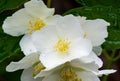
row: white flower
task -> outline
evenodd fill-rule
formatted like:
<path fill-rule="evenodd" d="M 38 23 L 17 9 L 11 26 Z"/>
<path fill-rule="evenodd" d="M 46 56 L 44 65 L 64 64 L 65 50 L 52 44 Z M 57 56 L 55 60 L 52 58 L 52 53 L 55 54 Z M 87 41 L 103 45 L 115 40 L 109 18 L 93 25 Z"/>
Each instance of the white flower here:
<path fill-rule="evenodd" d="M 116 71 L 114 70 L 106 70 L 106 73 L 105 71 L 103 72 L 102 70 L 102 72 L 98 70 L 98 68 L 94 62 L 88 63 L 84 63 L 81 61 L 82 62 L 78 61 L 80 62 L 76 61 L 74 62 L 73 60 L 72 62 L 66 63 L 60 66 L 48 71 L 46 70 L 42 70 L 40 74 L 37 75 L 37 79 L 39 77 L 44 77 L 42 81 L 58 81 L 56 80 L 61 81 L 68 81 L 66 80 L 71 81 L 100 81 L 98 77 L 98 76 L 101 72 L 101 76 L 103 74 L 108 74 L 113 73 Z M 75 62 L 79 62 L 77 63 L 75 65 Z"/>
<path fill-rule="evenodd" d="M 86 17 L 82 17 L 78 16 L 77 18 L 78 18 L 81 24 L 81 26 L 84 31 L 85 32 L 84 37 L 90 39 L 94 47 L 95 46 L 99 46 L 104 42 L 106 37 L 108 36 L 107 27 L 107 26 L 111 25 L 109 23 L 102 19 L 88 20 L 86 20 Z"/>
<path fill-rule="evenodd" d="M 54 13 L 54 9 L 50 8 L 47 8 L 45 4 L 44 4 L 42 0 L 32 0 L 28 2 L 27 2 L 24 4 L 25 8 L 21 9 L 14 13 L 11 17 L 7 17 L 4 22 L 3 24 L 3 28 L 4 32 L 13 36 L 17 36 L 28 33 L 28 34 L 32 34 L 34 31 L 39 30 L 48 24 L 47 20 L 49 20 L 49 17 L 53 15 Z"/>
<path fill-rule="evenodd" d="M 92 49 L 92 46 L 90 41 L 86 39 L 83 38 L 83 32 L 80 26 L 80 24 L 77 18 L 72 15 L 66 15 L 68 16 L 60 17 L 58 18 L 56 24 L 57 22 L 57 24 L 50 27 L 51 26 L 47 27 L 46 27 L 39 31 L 34 32 L 32 35 L 32 39 L 36 48 L 41 52 L 40 59 L 40 60 L 44 66 L 48 69 L 50 69 L 62 64 L 68 61 L 70 61 L 77 58 L 81 58 L 81 57 L 89 55 Z"/>
<path fill-rule="evenodd" d="M 56 80 L 63 81 L 100 81 L 98 77 L 96 77 L 98 76 L 93 73 L 88 71 L 80 71 L 76 69 L 70 68 L 71 67 L 67 68 L 66 69 L 61 71 L 61 73 L 57 72 L 59 71 L 53 73 L 53 74 L 50 75 L 44 78 L 42 81 L 58 81 Z"/>
<path fill-rule="evenodd" d="M 89 55 L 85 57 L 80 58 L 72 60 L 71 62 L 67 62 L 63 64 L 62 63 L 59 67 L 58 65 L 57 67 L 50 70 L 46 68 L 46 69 L 41 70 L 41 72 L 37 74 L 34 78 L 36 78 L 50 75 L 52 73 L 57 69 L 61 69 L 61 65 L 62 67 L 68 65 L 66 64 L 70 64 L 70 66 L 77 68 L 82 69 L 93 72 L 94 73 L 98 73 L 99 63 L 94 62 L 96 61 L 96 58 L 98 61 L 98 57 L 92 54 L 90 58 L 89 58 L 90 55 Z M 93 56 L 95 59 L 92 59 L 91 57 Z M 88 58 L 88 61 L 87 59 Z"/>
<path fill-rule="evenodd" d="M 32 0 L 28 2 L 27 2 L 24 4 L 25 8 L 21 9 L 16 12 L 11 16 L 6 18 L 3 24 L 3 28 L 4 32 L 13 36 L 19 36 L 25 34 L 26 34 L 22 39 L 20 42 L 20 46 L 22 50 L 25 55 L 28 55 L 32 53 L 36 53 L 37 51 L 33 44 L 31 40 L 31 36 L 30 35 L 34 32 L 41 29 L 42 28 L 48 25 L 49 24 L 54 24 L 51 22 L 49 22 L 53 19 L 52 16 L 54 13 L 54 9 L 52 8 L 47 8 L 45 4 L 44 4 L 42 0 Z"/>

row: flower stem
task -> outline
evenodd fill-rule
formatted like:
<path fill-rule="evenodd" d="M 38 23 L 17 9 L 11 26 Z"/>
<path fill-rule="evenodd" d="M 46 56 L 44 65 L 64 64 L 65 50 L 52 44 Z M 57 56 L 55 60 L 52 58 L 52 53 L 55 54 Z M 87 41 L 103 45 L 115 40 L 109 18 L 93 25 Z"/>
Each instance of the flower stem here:
<path fill-rule="evenodd" d="M 110 60 L 109 59 L 108 64 L 106 68 L 109 69 L 112 67 L 113 62 L 114 61 Z M 108 75 L 105 75 L 102 80 L 103 81 L 108 81 Z"/>
<path fill-rule="evenodd" d="M 116 61 L 114 61 L 115 56 L 115 52 L 117 51 L 113 50 L 111 55 L 110 56 L 106 50 L 105 49 L 103 53 L 107 59 L 108 62 L 106 67 L 107 69 L 111 69 L 112 68 L 112 64 Z M 103 81 L 107 81 L 108 79 L 108 75 L 107 75 L 103 77 L 102 80 Z"/>
<path fill-rule="evenodd" d="M 118 55 L 118 57 L 117 55 L 114 59 L 114 61 L 118 61 L 116 60 L 120 59 L 120 51 Z"/>
<path fill-rule="evenodd" d="M 47 7 L 50 8 L 51 6 L 51 0 L 47 0 Z"/>

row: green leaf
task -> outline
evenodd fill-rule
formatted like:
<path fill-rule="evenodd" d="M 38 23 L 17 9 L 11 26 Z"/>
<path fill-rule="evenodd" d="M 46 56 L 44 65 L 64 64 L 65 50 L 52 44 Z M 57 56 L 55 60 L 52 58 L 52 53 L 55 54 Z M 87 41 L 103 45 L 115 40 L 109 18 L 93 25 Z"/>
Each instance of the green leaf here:
<path fill-rule="evenodd" d="M 20 37 L 18 38 L 19 37 L 15 38 L 17 37 L 12 37 L 8 35 L 1 33 L 0 34 L 0 63 L 6 59 L 7 58 L 8 58 L 13 55 L 20 52 L 19 41 L 20 41 Z"/>
<path fill-rule="evenodd" d="M 0 0 L 0 13 L 4 11 L 5 10 L 11 10 L 17 8 L 27 1 L 29 0 Z"/>
<path fill-rule="evenodd" d="M 85 16 L 89 19 L 93 19 L 100 18 L 104 19 L 109 22 L 110 22 L 111 26 L 110 24 L 110 27 L 108 27 L 109 36 L 108 37 L 106 40 L 106 41 L 103 45 L 104 49 L 110 50 L 113 49 L 120 49 L 120 9 L 115 9 L 112 7 L 105 7 L 101 6 L 87 7 L 88 6 L 74 9 L 68 11 L 63 15 L 72 14 L 76 16 L 80 16 L 78 15 L 83 16 Z"/>
<path fill-rule="evenodd" d="M 18 61 L 24 56 L 20 50 L 20 52 L 12 54 L 5 54 L 9 56 L 5 56 L 7 57 L 1 62 L 0 63 L 0 75 L 2 75 L 6 73 L 6 66 L 12 61 L 16 61 L 14 62 Z"/>
<path fill-rule="evenodd" d="M 102 5 L 103 6 L 112 6 L 118 8 L 120 7 L 119 2 L 120 4 L 120 0 L 76 0 L 77 2 L 83 5 L 88 6 Z"/>

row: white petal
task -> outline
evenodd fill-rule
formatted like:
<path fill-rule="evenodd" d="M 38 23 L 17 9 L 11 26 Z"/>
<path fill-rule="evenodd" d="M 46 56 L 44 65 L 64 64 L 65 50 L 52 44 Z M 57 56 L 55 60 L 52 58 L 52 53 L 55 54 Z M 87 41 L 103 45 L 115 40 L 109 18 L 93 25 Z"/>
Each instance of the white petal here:
<path fill-rule="evenodd" d="M 101 55 L 102 51 L 102 50 L 101 46 L 96 46 L 98 47 L 93 47 L 93 52 L 94 50 L 95 54 L 99 55 L 97 56 Z"/>
<path fill-rule="evenodd" d="M 59 15 L 56 15 L 48 17 L 45 21 L 46 21 L 48 25 L 56 25 L 58 19 L 59 19 L 63 16 Z"/>
<path fill-rule="evenodd" d="M 98 72 L 98 67 L 99 69 L 98 65 L 95 64 L 95 62 L 87 63 L 85 63 L 78 59 L 73 60 L 70 64 L 71 64 L 71 66 L 78 68 L 85 69 L 83 70 L 94 72 L 92 73 L 96 72 L 94 73 Z"/>
<path fill-rule="evenodd" d="M 32 39 L 35 46 L 41 53 L 46 52 L 48 51 L 46 50 L 50 50 L 50 47 L 54 45 L 55 45 L 56 42 L 58 38 L 56 34 L 57 34 L 56 27 L 55 27 L 50 26 L 43 28 L 39 31 L 34 32 L 32 35 Z"/>
<path fill-rule="evenodd" d="M 51 75 L 52 72 L 54 72 L 54 69 L 50 70 L 45 70 L 47 69 L 43 70 L 33 78 L 37 79 L 35 78 L 37 78 L 46 76 Z"/>
<path fill-rule="evenodd" d="M 96 64 L 100 67 L 98 68 L 102 67 L 103 63 L 101 59 L 93 52 L 91 52 L 88 56 L 80 58 L 79 60 L 80 60 L 85 63 L 95 62 L 95 64 Z"/>
<path fill-rule="evenodd" d="M 11 17 L 7 17 L 4 22 L 3 24 L 3 28 L 4 32 L 13 36 L 18 36 L 26 33 L 26 30 L 29 25 L 28 23 L 31 18 L 25 11 L 26 10 L 22 9 L 14 13 Z"/>
<path fill-rule="evenodd" d="M 81 16 L 77 16 L 77 17 L 79 20 L 81 25 L 83 25 L 86 21 L 86 17 L 82 16 L 81 18 Z"/>
<path fill-rule="evenodd" d="M 71 55 L 71 58 L 78 58 L 76 57 L 81 58 L 85 56 L 88 56 L 92 50 L 92 45 L 90 41 L 86 39 L 78 38 L 80 39 L 72 39 L 74 40 L 70 39 L 73 40 L 71 42 L 71 46 L 69 50 L 70 52 L 69 51 L 70 54 L 68 55 Z"/>
<path fill-rule="evenodd" d="M 81 27 L 81 25 L 79 21 L 75 16 L 71 15 L 67 15 L 63 17 L 57 17 L 59 18 L 55 20 L 57 20 L 57 28 L 59 31 L 61 36 L 64 37 L 70 37 L 74 39 L 74 38 L 79 37 L 83 37 L 84 32 L 83 31 Z"/>
<path fill-rule="evenodd" d="M 42 0 L 32 0 L 30 1 L 26 3 L 25 2 L 25 6 L 26 12 L 27 12 L 34 17 L 38 17 L 43 19 L 53 15 L 54 13 L 54 9 L 52 8 L 47 8 L 45 4 L 44 4 Z"/>
<path fill-rule="evenodd" d="M 97 77 L 98 76 L 93 73 L 88 71 L 87 71 L 77 71 L 78 78 L 79 78 L 83 81 L 99 81 L 101 80 Z"/>
<path fill-rule="evenodd" d="M 55 73 L 53 73 L 50 75 L 44 78 L 42 81 L 60 81 L 59 78 L 60 80 L 60 75 L 58 74 L 59 72 Z"/>
<path fill-rule="evenodd" d="M 41 54 L 40 59 L 42 64 L 43 64 L 48 70 L 52 69 L 60 65 L 63 64 L 68 61 L 70 60 L 69 57 L 67 58 L 67 56 L 63 56 L 63 57 L 62 56 L 60 57 L 57 53 L 52 53 L 52 52 L 48 54 Z M 66 57 L 66 58 L 65 57 Z M 63 58 L 63 59 L 62 59 Z"/>
<path fill-rule="evenodd" d="M 71 51 L 65 54 L 61 54 L 56 51 L 56 52 L 51 50 L 51 51 L 48 52 L 48 51 L 45 53 L 46 52 L 42 53 L 41 54 L 40 59 L 43 65 L 47 68 L 51 69 L 65 63 L 66 62 L 79 58 L 84 57 L 82 56 L 87 56 L 89 53 L 90 55 L 91 49 L 92 48 L 90 43 L 86 40 L 82 40 L 82 39 L 78 41 L 79 42 L 75 41 L 77 42 L 75 46 L 77 47 L 74 47 L 70 46 L 73 47 L 69 50 Z"/>
<path fill-rule="evenodd" d="M 20 42 L 20 45 L 21 49 L 25 55 L 28 55 L 32 53 L 36 53 L 37 51 L 37 50 L 34 45 L 31 38 L 31 35 L 27 35 L 26 33 L 25 37 L 24 35 Z"/>
<path fill-rule="evenodd" d="M 33 68 L 29 68 L 24 70 L 23 71 L 21 77 L 21 81 L 42 81 L 42 78 L 33 79 L 35 78 L 32 76 L 32 74 Z"/>
<path fill-rule="evenodd" d="M 85 37 L 91 40 L 94 47 L 95 46 L 99 46 L 104 42 L 106 37 L 108 36 L 107 27 L 107 26 L 111 25 L 110 24 L 102 19 L 98 19 L 94 20 L 86 20 L 86 22 L 82 25 L 83 29 L 85 32 L 87 36 Z"/>
<path fill-rule="evenodd" d="M 11 62 L 6 68 L 7 71 L 10 72 L 15 71 L 21 69 L 25 69 L 30 67 L 35 63 L 39 61 L 39 54 L 35 53 L 37 54 L 32 53 L 34 54 L 31 54 L 27 56 L 26 56 L 21 60 L 18 62 Z"/>
<path fill-rule="evenodd" d="M 97 73 L 98 76 L 107 75 L 111 74 L 116 72 L 118 70 L 109 69 L 111 70 L 100 70 L 98 74 Z"/>
<path fill-rule="evenodd" d="M 62 67 L 63 69 L 64 65 L 65 64 L 63 64 L 59 66 L 50 70 L 47 68 L 43 70 L 40 70 L 42 71 L 33 78 L 48 76 L 52 74 L 52 73 L 56 74 L 53 72 L 57 72 L 61 70 Z"/>

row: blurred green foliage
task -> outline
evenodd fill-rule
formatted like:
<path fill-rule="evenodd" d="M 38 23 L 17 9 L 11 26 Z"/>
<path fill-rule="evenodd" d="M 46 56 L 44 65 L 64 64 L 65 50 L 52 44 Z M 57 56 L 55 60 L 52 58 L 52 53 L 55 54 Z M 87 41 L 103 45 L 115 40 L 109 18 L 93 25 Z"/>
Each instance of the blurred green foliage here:
<path fill-rule="evenodd" d="M 80 4 L 86 6 L 94 6 L 98 5 L 107 6 L 111 6 L 117 8 L 119 8 L 120 7 L 119 2 L 120 4 L 120 0 L 75 0 Z"/>
<path fill-rule="evenodd" d="M 0 13 L 4 11 L 5 10 L 11 10 L 17 8 L 23 4 L 25 2 L 29 0 L 0 0 Z"/>

